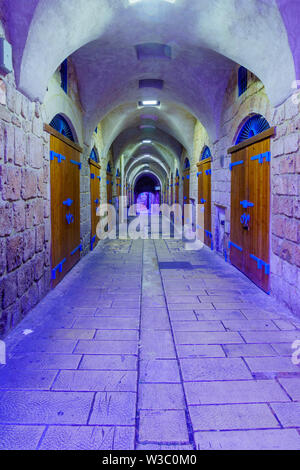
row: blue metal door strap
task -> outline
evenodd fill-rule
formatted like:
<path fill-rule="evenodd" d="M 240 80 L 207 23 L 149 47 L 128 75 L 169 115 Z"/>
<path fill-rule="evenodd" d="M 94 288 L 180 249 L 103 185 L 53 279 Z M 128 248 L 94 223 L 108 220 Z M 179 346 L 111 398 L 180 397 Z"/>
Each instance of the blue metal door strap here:
<path fill-rule="evenodd" d="M 70 207 L 73 203 L 74 201 L 69 198 L 68 200 L 67 198 L 67 200 L 63 202 L 63 205 Z"/>
<path fill-rule="evenodd" d="M 243 251 L 243 248 L 230 241 L 229 244 L 229 249 L 230 249 L 232 245 L 234 247 L 241 252 Z"/>
<path fill-rule="evenodd" d="M 66 258 L 62 260 L 56 267 L 52 269 L 52 280 L 55 280 L 56 278 L 57 269 L 61 274 L 63 268 L 63 264 L 66 262 Z"/>
<path fill-rule="evenodd" d="M 81 163 L 74 160 L 70 160 L 70 164 L 71 163 L 78 166 L 78 167 L 80 171 L 82 166 Z"/>
<path fill-rule="evenodd" d="M 257 267 L 258 269 L 262 269 L 263 265 L 265 268 L 265 274 L 268 275 L 270 274 L 270 265 L 265 262 L 254 255 L 252 254 L 250 254 L 250 258 L 257 262 Z"/>
<path fill-rule="evenodd" d="M 93 202 L 95 202 L 95 204 L 99 204 L 99 199 L 97 199 Z"/>
<path fill-rule="evenodd" d="M 247 209 L 249 207 L 254 207 L 254 204 L 246 200 L 242 201 L 240 201 L 240 205 L 242 205 L 244 209 Z"/>
<path fill-rule="evenodd" d="M 206 202 L 206 200 L 202 198 L 200 201 L 201 204 L 205 204 Z"/>
<path fill-rule="evenodd" d="M 99 176 L 96 177 L 100 180 L 98 181 L 101 181 L 101 177 Z"/>
<path fill-rule="evenodd" d="M 205 173 L 207 174 L 205 175 L 211 175 L 212 174 L 212 170 L 210 169 L 208 171 L 207 169 Z"/>
<path fill-rule="evenodd" d="M 96 234 L 91 240 L 91 251 L 93 251 L 93 246 L 96 240 Z"/>
<path fill-rule="evenodd" d="M 264 160 L 265 157 L 267 163 L 271 161 L 271 152 L 266 152 L 261 154 L 260 154 L 256 156 L 251 157 L 252 162 L 253 161 L 258 160 L 260 164 L 263 164 Z"/>
<path fill-rule="evenodd" d="M 82 252 L 83 250 L 82 244 L 79 245 L 79 246 L 74 249 L 71 253 L 71 257 L 72 256 L 78 251 Z"/>
<path fill-rule="evenodd" d="M 91 175 L 91 179 L 95 179 L 95 174 L 91 173 L 90 177 Z"/>
<path fill-rule="evenodd" d="M 53 151 L 50 151 L 50 160 L 53 161 L 55 157 L 56 158 L 58 159 L 58 163 L 60 163 L 63 161 L 61 160 L 66 160 L 66 158 L 64 156 Z"/>
<path fill-rule="evenodd" d="M 237 161 L 239 162 L 230 163 L 229 168 L 231 172 L 233 168 L 234 167 L 238 165 L 240 165 L 244 163 L 244 161 Z"/>

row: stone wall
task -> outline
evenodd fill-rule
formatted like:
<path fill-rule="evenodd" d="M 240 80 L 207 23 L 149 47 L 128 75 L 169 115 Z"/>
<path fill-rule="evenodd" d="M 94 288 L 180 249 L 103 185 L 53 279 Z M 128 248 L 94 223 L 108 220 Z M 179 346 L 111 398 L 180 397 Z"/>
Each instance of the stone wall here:
<path fill-rule="evenodd" d="M 51 230 L 50 226 L 49 157 L 49 135 L 43 131 L 43 123 L 40 104 L 31 102 L 15 88 L 13 73 L 0 80 L 0 238 L 0 336 L 4 335 L 20 321 L 43 297 L 50 288 L 50 242 Z"/>

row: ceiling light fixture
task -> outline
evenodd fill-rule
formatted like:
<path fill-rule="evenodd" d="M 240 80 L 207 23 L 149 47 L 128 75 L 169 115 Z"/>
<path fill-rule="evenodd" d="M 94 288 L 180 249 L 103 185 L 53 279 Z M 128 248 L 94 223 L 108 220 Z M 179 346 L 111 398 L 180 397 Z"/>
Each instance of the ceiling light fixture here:
<path fill-rule="evenodd" d="M 139 104 L 140 107 L 155 107 L 160 106 L 160 102 L 156 100 L 142 100 L 144 101 L 140 101 Z"/>

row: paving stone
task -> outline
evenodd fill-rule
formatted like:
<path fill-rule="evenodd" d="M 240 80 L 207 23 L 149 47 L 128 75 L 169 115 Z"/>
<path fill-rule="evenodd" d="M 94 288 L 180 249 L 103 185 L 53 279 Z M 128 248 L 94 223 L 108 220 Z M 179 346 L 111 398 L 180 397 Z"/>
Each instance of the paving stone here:
<path fill-rule="evenodd" d="M 62 369 L 77 369 L 81 359 L 80 355 L 65 354 L 35 353 L 19 353 L 10 358 L 7 362 L 7 366 L 9 369 L 34 370 L 54 370 L 56 371 Z"/>
<path fill-rule="evenodd" d="M 231 331 L 260 331 L 271 330 L 278 331 L 278 327 L 271 321 L 263 320 L 224 320 L 223 323 L 226 329 L 230 330 Z"/>
<path fill-rule="evenodd" d="M 195 432 L 195 441 L 198 449 L 201 450 L 279 450 L 300 450 L 300 436 L 296 430 L 287 429 L 273 430 L 268 430 L 231 431 L 221 432 Z"/>
<path fill-rule="evenodd" d="M 74 352 L 77 354 L 118 354 L 116 355 L 124 354 L 128 354 L 130 355 L 137 354 L 137 341 L 101 341 L 91 340 L 93 341 L 80 340 L 77 345 Z"/>
<path fill-rule="evenodd" d="M 202 310 L 213 310 L 214 308 L 212 304 L 208 302 L 204 303 L 205 302 L 196 304 L 190 303 L 184 303 L 178 304 L 174 303 L 174 304 L 169 303 L 168 305 L 169 311 L 174 311 L 178 310 L 182 311 L 187 310 L 195 310 L 193 309 Z"/>
<path fill-rule="evenodd" d="M 258 309 L 248 309 L 244 307 L 241 307 L 241 311 L 246 318 L 250 320 L 260 320 L 264 319 L 265 320 L 280 319 L 280 315 L 279 314 L 274 312 L 270 312 Z"/>
<path fill-rule="evenodd" d="M 190 406 L 189 409 L 194 431 L 209 430 L 213 430 L 217 431 L 224 430 L 239 430 L 278 428 L 279 424 L 266 404 L 234 404 L 232 405 L 212 405 Z M 286 406 L 285 402 L 274 406 Z"/>
<path fill-rule="evenodd" d="M 79 369 L 84 370 L 133 370 L 133 371 L 137 370 L 137 356 L 123 355 L 84 355 L 80 365 Z"/>
<path fill-rule="evenodd" d="M 140 363 L 140 383 L 180 383 L 180 379 L 179 370 L 178 364 L 176 360 L 160 360 L 151 359 L 147 360 L 142 360 Z"/>
<path fill-rule="evenodd" d="M 34 339 L 28 338 L 17 345 L 14 351 L 16 353 L 22 352 L 49 353 L 72 353 L 77 343 L 77 340 L 64 340 L 44 339 L 46 340 L 40 339 Z"/>
<path fill-rule="evenodd" d="M 293 353 L 295 350 L 292 349 L 292 343 L 290 342 L 288 343 L 277 343 L 271 344 L 271 347 L 276 351 L 277 355 L 289 357 L 291 358 Z"/>
<path fill-rule="evenodd" d="M 217 321 L 174 321 L 173 320 L 172 325 L 174 331 L 203 331 L 210 332 L 221 331 L 225 331 L 225 329 L 221 322 Z"/>
<path fill-rule="evenodd" d="M 290 342 L 291 344 L 296 340 L 300 340 L 300 331 L 295 330 L 295 331 L 274 331 L 256 332 L 243 332 L 242 336 L 247 343 L 285 343 Z"/>
<path fill-rule="evenodd" d="M 49 330 L 46 334 L 44 333 L 43 332 L 41 336 L 43 339 L 48 337 L 48 338 L 64 340 L 77 340 L 84 339 L 88 340 L 93 338 L 96 332 L 96 330 L 92 329 L 54 329 L 53 330 Z"/>
<path fill-rule="evenodd" d="M 295 427 L 300 428 L 300 403 L 275 403 L 271 405 L 271 406 L 279 420 L 284 427 Z"/>
<path fill-rule="evenodd" d="M 73 425 L 86 424 L 87 422 L 94 395 L 93 393 L 56 392 L 48 391 L 5 391 L 0 397 L 0 422 L 6 424 L 36 424 L 40 425 L 47 424 L 68 424 Z"/>
<path fill-rule="evenodd" d="M 95 313 L 95 317 L 116 317 L 129 318 L 138 319 L 140 315 L 140 309 L 127 308 L 124 304 L 123 307 L 117 308 L 97 308 L 96 312 Z"/>
<path fill-rule="evenodd" d="M 181 410 L 156 410 L 158 411 L 141 410 L 140 415 L 139 442 L 155 442 L 162 443 L 169 442 L 188 443 L 189 441 L 188 432 L 186 422 L 185 412 Z"/>
<path fill-rule="evenodd" d="M 97 393 L 91 416 L 89 422 L 92 425 L 114 425 L 131 426 L 135 425 L 136 409 L 136 404 L 137 398 L 136 393 L 121 392 L 104 392 L 102 393 Z"/>
<path fill-rule="evenodd" d="M 203 357 L 225 357 L 225 354 L 221 346 L 217 345 L 178 345 L 177 348 L 177 353 L 179 358 L 196 357 L 198 356 Z"/>
<path fill-rule="evenodd" d="M 182 359 L 180 360 L 184 381 L 199 381 L 222 380 L 234 380 L 253 379 L 242 359 L 236 358 L 193 358 L 191 359 Z"/>
<path fill-rule="evenodd" d="M 170 317 L 172 321 L 193 321 L 197 320 L 197 318 L 195 314 L 192 310 L 184 311 L 177 310 L 173 310 L 168 313 L 170 313 Z"/>
<path fill-rule="evenodd" d="M 0 389 L 11 389 L 34 390 L 49 390 L 57 374 L 57 371 L 41 370 L 43 371 L 35 370 L 18 370 L 11 368 L 6 367 L 0 371 Z"/>
<path fill-rule="evenodd" d="M 227 345 L 222 345 L 223 349 L 225 352 L 227 357 L 245 357 L 276 356 L 278 355 L 272 346 L 268 344 L 231 344 Z"/>
<path fill-rule="evenodd" d="M 94 340 L 103 340 L 122 341 L 136 341 L 139 339 L 139 335 L 137 330 L 97 330 L 95 336 Z"/>
<path fill-rule="evenodd" d="M 273 373 L 282 372 L 291 372 L 300 373 L 300 366 L 294 365 L 291 358 L 283 357 L 267 357 L 259 358 L 247 358 L 245 359 L 251 371 L 256 373 L 260 373 L 275 372 Z"/>
<path fill-rule="evenodd" d="M 61 371 L 52 387 L 53 390 L 70 391 L 127 391 L 136 392 L 136 386 L 137 374 L 133 371 L 94 371 L 78 370 L 76 371 Z"/>
<path fill-rule="evenodd" d="M 45 429 L 45 426 L 34 426 L 0 425 L 0 450 L 34 450 L 36 449 Z"/>
<path fill-rule="evenodd" d="M 139 325 L 139 320 L 135 318 L 103 317 L 104 318 L 86 317 L 82 317 L 75 320 L 74 328 L 84 328 L 107 329 L 118 329 L 118 330 L 122 329 L 126 330 L 138 329 Z"/>
<path fill-rule="evenodd" d="M 133 450 L 134 448 L 135 427 L 111 427 L 89 426 L 50 426 L 47 430 L 42 442 L 40 449 L 45 450 Z"/>
<path fill-rule="evenodd" d="M 236 344 L 244 342 L 239 333 L 235 332 L 175 332 L 175 339 L 176 343 L 181 344 L 202 344 L 206 345 L 211 344 Z"/>
<path fill-rule="evenodd" d="M 295 377 L 291 378 L 280 378 L 279 381 L 280 383 L 287 392 L 294 402 L 295 401 L 300 401 L 300 377 L 298 378 Z"/>
<path fill-rule="evenodd" d="M 184 386 L 188 404 L 190 405 L 213 404 L 228 404 L 249 403 L 286 402 L 290 400 L 287 395 L 281 388 L 276 381 L 272 380 L 255 381 L 253 380 L 247 380 L 243 381 L 222 381 L 194 383 L 185 383 Z"/>
<path fill-rule="evenodd" d="M 245 316 L 238 310 L 225 309 L 221 310 L 213 310 L 203 311 L 195 309 L 196 317 L 197 315 L 198 320 L 212 320 L 217 321 L 241 319 L 241 320 L 245 319 Z"/>
<path fill-rule="evenodd" d="M 181 384 L 149 384 L 141 383 L 139 389 L 139 409 L 154 410 L 166 410 L 185 409 L 185 403 L 184 399 L 183 390 Z"/>

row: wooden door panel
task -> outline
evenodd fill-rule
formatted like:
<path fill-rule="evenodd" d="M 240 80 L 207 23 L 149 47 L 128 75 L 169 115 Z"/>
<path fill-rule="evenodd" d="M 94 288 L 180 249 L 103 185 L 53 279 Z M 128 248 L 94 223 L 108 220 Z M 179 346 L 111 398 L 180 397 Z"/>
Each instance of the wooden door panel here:
<path fill-rule="evenodd" d="M 57 285 L 80 258 L 80 171 L 81 167 L 80 162 L 80 153 L 72 147 L 51 134 L 50 141 L 51 204 L 51 221 L 52 243 L 51 249 L 52 265 L 52 284 L 54 288 Z"/>
<path fill-rule="evenodd" d="M 247 276 L 268 293 L 269 289 L 269 265 L 270 261 L 269 250 L 270 209 L 270 140 L 266 139 L 247 148 L 248 168 L 248 200 L 254 205 L 249 208 L 249 229 L 247 236 L 248 256 L 245 261 L 245 268 Z"/>
<path fill-rule="evenodd" d="M 245 230 L 241 221 L 241 217 L 243 213 L 243 208 L 241 204 L 242 201 L 246 200 L 247 195 L 246 184 L 247 162 L 247 149 L 243 149 L 232 155 L 231 172 L 231 218 L 230 251 L 230 259 L 232 264 L 245 273 L 245 261 L 244 263 L 246 249 L 245 238 Z"/>
<path fill-rule="evenodd" d="M 97 209 L 100 203 L 100 167 L 98 164 L 94 164 L 93 161 L 90 161 L 90 178 L 91 184 L 90 182 L 91 190 L 91 251 L 95 248 L 99 240 L 97 236 L 97 226 L 100 218 L 96 215 Z"/>
<path fill-rule="evenodd" d="M 198 162 L 198 204 L 203 205 L 204 211 L 204 242 L 208 247 L 213 247 L 213 240 L 211 230 L 211 159 Z"/>

